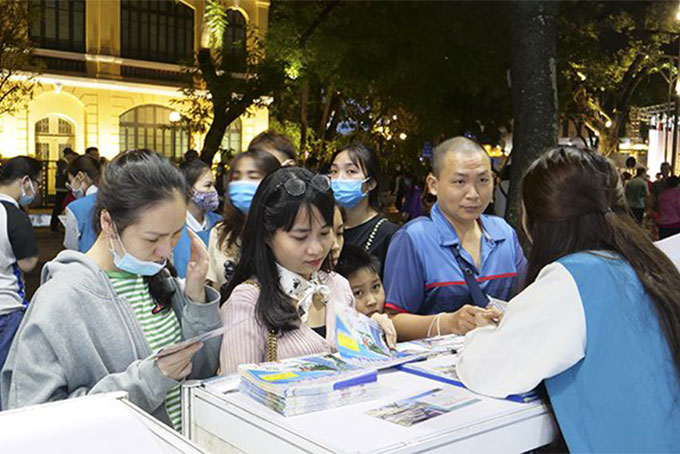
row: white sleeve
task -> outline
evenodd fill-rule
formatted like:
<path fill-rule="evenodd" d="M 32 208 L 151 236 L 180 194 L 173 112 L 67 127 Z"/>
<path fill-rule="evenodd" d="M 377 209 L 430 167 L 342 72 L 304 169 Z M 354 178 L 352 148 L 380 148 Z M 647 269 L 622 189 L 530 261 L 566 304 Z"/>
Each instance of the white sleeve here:
<path fill-rule="evenodd" d="M 552 263 L 541 270 L 535 282 L 511 300 L 499 325 L 491 325 L 476 329 L 467 334 L 464 347 L 457 360 L 457 373 L 466 387 L 481 394 L 499 397 L 531 391 L 544 379 L 565 371 L 584 357 L 586 344 L 586 324 L 583 306 L 575 281 L 565 267 L 558 263 Z"/>
<path fill-rule="evenodd" d="M 64 245 L 66 249 L 74 250 L 79 251 L 79 245 L 80 233 L 78 227 L 78 223 L 76 218 L 72 211 L 67 207 L 66 210 L 65 233 L 64 240 Z"/>

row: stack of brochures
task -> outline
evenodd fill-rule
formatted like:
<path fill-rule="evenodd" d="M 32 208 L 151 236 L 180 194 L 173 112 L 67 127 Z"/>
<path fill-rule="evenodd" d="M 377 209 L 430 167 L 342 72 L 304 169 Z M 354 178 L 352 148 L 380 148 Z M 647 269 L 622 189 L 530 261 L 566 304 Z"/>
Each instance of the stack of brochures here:
<path fill-rule="evenodd" d="M 287 359 L 277 362 L 241 365 L 238 370 L 241 377 L 240 391 L 285 416 L 291 416 L 360 402 L 377 397 L 378 390 L 376 369 L 362 368 L 351 364 L 332 354 L 321 354 L 303 357 Z"/>
<path fill-rule="evenodd" d="M 442 382 L 462 387 L 465 387 L 458 376 L 456 369 L 456 355 L 449 354 L 437 356 L 421 362 L 412 363 L 399 366 L 399 368 L 407 372 Z M 535 391 L 527 393 L 507 396 L 506 399 L 518 402 L 530 402 L 539 398 Z"/>
<path fill-rule="evenodd" d="M 383 331 L 377 322 L 349 307 L 339 306 L 336 310 L 336 332 L 338 353 L 346 361 L 355 365 L 380 369 L 391 367 L 408 362 L 424 358 L 428 351 L 424 349 L 419 352 L 404 352 L 389 349 L 383 337 Z"/>
<path fill-rule="evenodd" d="M 428 356 L 434 356 L 442 354 L 448 354 L 455 353 L 461 350 L 463 346 L 465 337 L 464 335 L 451 334 L 449 335 L 437 336 L 415 340 L 401 343 L 397 345 L 397 350 L 402 353 L 407 354 L 422 354 Z"/>

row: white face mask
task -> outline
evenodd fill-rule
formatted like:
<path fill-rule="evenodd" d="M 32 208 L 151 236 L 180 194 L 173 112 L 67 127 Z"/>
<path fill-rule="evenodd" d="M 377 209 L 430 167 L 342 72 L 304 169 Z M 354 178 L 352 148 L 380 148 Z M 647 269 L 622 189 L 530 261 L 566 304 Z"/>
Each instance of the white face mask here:
<path fill-rule="evenodd" d="M 86 193 L 86 189 L 85 191 L 84 186 L 82 179 L 81 182 L 77 187 L 73 185 L 71 187 L 71 192 L 76 199 L 78 199 L 84 197 Z"/>
<path fill-rule="evenodd" d="M 166 266 L 167 260 L 164 260 L 163 263 L 158 263 L 151 261 L 143 261 L 126 252 L 125 248 L 117 232 L 115 232 L 115 236 L 124 254 L 122 257 L 115 251 L 112 238 L 110 238 L 110 250 L 113 256 L 113 260 L 116 267 L 121 270 L 126 271 L 132 274 L 143 276 L 153 276 L 157 274 Z"/>

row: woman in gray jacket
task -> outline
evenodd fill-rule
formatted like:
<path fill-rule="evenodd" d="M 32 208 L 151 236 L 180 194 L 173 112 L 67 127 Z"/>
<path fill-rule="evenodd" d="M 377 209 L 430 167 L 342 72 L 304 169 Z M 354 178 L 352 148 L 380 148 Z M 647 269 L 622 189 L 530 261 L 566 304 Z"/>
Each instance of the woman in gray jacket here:
<path fill-rule="evenodd" d="M 13 408 L 90 394 L 122 390 L 127 392 L 132 402 L 179 430 L 181 418 L 180 412 L 179 381 L 187 377 L 205 378 L 216 374 L 220 339 L 214 339 L 194 345 L 158 359 L 149 358 L 153 352 L 169 345 L 219 327 L 218 292 L 204 285 L 208 264 L 207 252 L 200 239 L 192 237 L 191 255 L 185 284 L 170 276 L 166 263 L 185 223 L 188 191 L 181 173 L 165 158 L 156 152 L 141 150 L 122 153 L 108 164 L 99 190 L 94 221 L 99 236 L 87 254 L 64 250 L 43 268 L 41 279 L 42 284 L 32 299 L 1 375 L 2 408 Z"/>

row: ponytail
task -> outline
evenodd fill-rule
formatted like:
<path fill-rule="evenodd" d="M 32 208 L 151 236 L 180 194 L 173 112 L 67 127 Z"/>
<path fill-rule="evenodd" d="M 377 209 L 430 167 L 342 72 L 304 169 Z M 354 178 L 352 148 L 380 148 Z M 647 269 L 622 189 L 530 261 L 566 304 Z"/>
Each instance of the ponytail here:
<path fill-rule="evenodd" d="M 580 252 L 609 251 L 617 254 L 631 266 L 651 300 L 666 338 L 675 367 L 677 376 L 680 381 L 680 272 L 667 256 L 652 243 L 645 232 L 633 219 L 626 201 L 622 183 L 614 166 L 602 155 L 569 147 L 560 147 L 548 151 L 531 165 L 522 182 L 522 197 L 525 209 L 525 224 L 532 244 L 528 254 L 527 278 L 525 285 L 531 284 L 543 267 L 565 256 Z"/>

